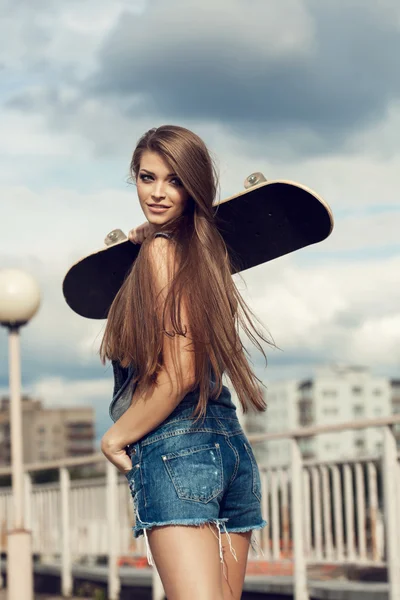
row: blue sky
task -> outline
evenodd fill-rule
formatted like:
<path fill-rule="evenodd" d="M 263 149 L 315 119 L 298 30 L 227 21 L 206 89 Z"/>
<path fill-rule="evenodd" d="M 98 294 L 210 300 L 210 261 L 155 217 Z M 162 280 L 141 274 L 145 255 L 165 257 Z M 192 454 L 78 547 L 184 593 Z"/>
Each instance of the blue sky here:
<path fill-rule="evenodd" d="M 278 3 L 261 0 L 177 1 L 120 1 L 0 0 L 0 127 L 0 196 L 2 204 L 0 266 L 17 266 L 32 272 L 39 280 L 43 295 L 42 310 L 23 333 L 24 387 L 50 405 L 90 404 L 96 407 L 99 436 L 109 424 L 107 410 L 112 385 L 110 369 L 101 366 L 97 354 L 103 323 L 81 319 L 67 308 L 60 290 L 64 274 L 73 262 L 101 245 L 107 232 L 118 226 L 126 231 L 143 221 L 132 186 L 127 183 L 128 164 L 136 141 L 147 128 L 169 122 L 186 126 L 201 134 L 215 156 L 220 170 L 222 198 L 241 190 L 246 175 L 261 170 L 268 179 L 293 179 L 315 189 L 332 207 L 336 221 L 334 233 L 326 242 L 251 270 L 237 283 L 282 350 L 269 352 L 269 367 L 263 371 L 258 357 L 254 356 L 257 372 L 265 380 L 311 376 L 316 366 L 334 361 L 363 364 L 378 374 L 400 377 L 400 331 L 400 209 L 398 183 L 400 168 L 400 74 L 396 65 L 400 51 L 400 7 L 396 1 L 354 0 L 282 0 Z M 0 332 L 0 389 L 7 386 L 6 332 Z"/>

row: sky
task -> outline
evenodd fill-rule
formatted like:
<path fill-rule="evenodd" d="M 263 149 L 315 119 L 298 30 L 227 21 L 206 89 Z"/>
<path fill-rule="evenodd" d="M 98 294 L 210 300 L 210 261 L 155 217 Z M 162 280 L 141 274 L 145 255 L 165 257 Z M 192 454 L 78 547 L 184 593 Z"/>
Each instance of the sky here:
<path fill-rule="evenodd" d="M 0 267 L 20 267 L 35 276 L 43 292 L 40 312 L 22 332 L 23 390 L 42 398 L 46 406 L 92 405 L 96 410 L 98 437 L 111 425 L 107 412 L 113 384 L 110 366 L 102 366 L 97 353 L 105 322 L 83 319 L 69 309 L 62 296 L 62 279 L 73 262 L 103 245 L 105 234 L 117 227 L 126 231 L 144 221 L 133 187 L 127 180 L 131 154 L 139 137 L 149 128 L 170 122 L 192 129 L 205 140 L 219 167 L 222 199 L 242 190 L 245 177 L 261 170 L 268 179 L 290 179 L 311 187 L 330 204 L 335 218 L 335 229 L 328 240 L 245 272 L 237 282 L 246 300 L 273 336 L 279 350 L 269 350 L 266 370 L 259 355 L 253 354 L 254 369 L 264 382 L 312 376 L 317 366 L 333 363 L 364 365 L 378 375 L 400 378 L 400 208 L 398 179 L 400 171 L 400 4 L 393 0 L 363 0 L 145 0 L 34 0 L 0 0 Z M 7 391 L 7 340 L 5 331 L 0 331 L 0 393 Z"/>

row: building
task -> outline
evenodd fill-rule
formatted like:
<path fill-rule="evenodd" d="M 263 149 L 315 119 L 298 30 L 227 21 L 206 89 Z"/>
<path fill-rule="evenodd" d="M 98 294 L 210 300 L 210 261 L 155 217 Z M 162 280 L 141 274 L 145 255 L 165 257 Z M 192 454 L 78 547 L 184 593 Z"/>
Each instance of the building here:
<path fill-rule="evenodd" d="M 281 432 L 293 429 L 298 426 L 297 409 L 296 401 L 298 397 L 298 382 L 293 380 L 270 383 L 265 392 L 266 401 L 268 406 L 266 412 L 262 413 L 257 413 L 251 412 L 246 415 L 245 426 L 247 434 L 254 435 L 265 433 Z M 289 459 L 289 444 L 285 441 L 274 441 L 272 442 L 257 442 L 253 447 L 255 456 L 259 464 L 282 464 Z"/>
<path fill-rule="evenodd" d="M 318 426 L 349 421 L 382 417 L 400 411 L 400 381 L 391 381 L 387 378 L 375 376 L 366 368 L 351 366 L 330 366 L 317 369 L 314 379 L 277 382 L 268 385 L 267 399 L 268 409 L 264 415 L 251 415 L 247 420 L 246 426 L 249 433 L 262 430 L 269 433 L 285 431 L 314 425 Z M 378 428 L 365 430 L 356 430 L 318 435 L 300 441 L 303 457 L 324 461 L 343 459 L 359 456 L 380 454 L 382 447 L 382 431 Z M 270 464 L 288 464 L 290 460 L 290 444 L 286 439 L 256 445 L 255 450 L 258 461 Z"/>
<path fill-rule="evenodd" d="M 392 410 L 393 414 L 400 414 L 400 379 L 392 379 L 391 382 L 392 407 Z"/>
<path fill-rule="evenodd" d="M 90 454 L 95 451 L 94 409 L 90 407 L 56 408 L 45 408 L 40 400 L 24 396 L 22 400 L 24 455 L 24 462 L 29 463 L 55 460 L 65 457 L 73 457 Z M 0 399 L 0 466 L 10 465 L 11 455 L 9 409 L 9 400 L 6 396 Z"/>
<path fill-rule="evenodd" d="M 391 382 L 391 387 L 392 409 L 392 413 L 396 415 L 400 414 L 400 379 L 392 379 Z M 394 432 L 396 437 L 398 450 L 400 451 L 400 425 L 396 425 L 394 428 Z"/>

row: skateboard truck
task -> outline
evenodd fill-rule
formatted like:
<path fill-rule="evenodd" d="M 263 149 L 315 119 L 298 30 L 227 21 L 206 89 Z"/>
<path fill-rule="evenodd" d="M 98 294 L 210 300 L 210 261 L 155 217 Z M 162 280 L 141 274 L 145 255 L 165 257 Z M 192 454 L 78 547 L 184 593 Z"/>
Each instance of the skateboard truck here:
<path fill-rule="evenodd" d="M 245 189 L 248 189 L 256 185 L 267 181 L 267 180 L 261 172 L 255 172 L 248 176 L 245 180 L 244 185 Z"/>
<path fill-rule="evenodd" d="M 107 246 L 111 246 L 119 242 L 120 242 L 124 241 L 128 239 L 124 232 L 120 229 L 115 229 L 108 233 L 108 234 L 104 240 L 105 245 Z"/>

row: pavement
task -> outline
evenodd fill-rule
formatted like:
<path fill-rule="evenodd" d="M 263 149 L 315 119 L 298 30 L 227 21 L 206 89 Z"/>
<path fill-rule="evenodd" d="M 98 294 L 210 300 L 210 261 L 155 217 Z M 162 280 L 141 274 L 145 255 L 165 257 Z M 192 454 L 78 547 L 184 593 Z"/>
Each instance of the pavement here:
<path fill-rule="evenodd" d="M 325 580 L 308 579 L 307 584 L 310 597 L 315 600 L 387 600 L 391 599 L 388 582 L 356 581 L 347 580 L 343 575 L 335 579 Z M 251 575 L 246 578 L 242 599 L 247 600 L 258 598 L 283 599 L 293 599 L 293 591 L 294 581 L 291 575 L 281 576 Z M 135 569 L 128 567 L 120 567 L 121 587 L 121 600 L 126 600 L 132 597 L 150 600 L 151 596 L 152 572 L 151 568 Z M 107 566 L 103 565 L 90 566 L 86 565 L 73 565 L 73 578 L 81 581 L 85 581 L 100 587 L 106 585 L 108 574 Z M 35 573 L 42 576 L 60 576 L 60 564 L 53 564 L 35 564 Z M 36 594 L 34 600 L 62 600 L 60 596 L 52 594 Z M 0 600 L 8 600 L 6 590 L 0 590 Z M 80 597 L 68 600 L 91 600 Z M 0 572 L 5 566 L 0 559 Z M 90 593 L 90 585 L 83 593 Z"/>

